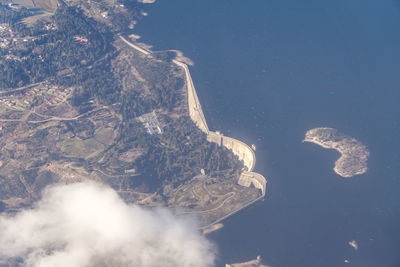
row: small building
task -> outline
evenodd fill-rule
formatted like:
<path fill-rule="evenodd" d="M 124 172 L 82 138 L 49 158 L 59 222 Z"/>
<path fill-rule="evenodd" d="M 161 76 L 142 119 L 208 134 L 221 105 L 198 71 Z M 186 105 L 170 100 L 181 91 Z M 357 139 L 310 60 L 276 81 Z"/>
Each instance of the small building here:
<path fill-rule="evenodd" d="M 80 42 L 83 43 L 87 43 L 88 41 L 88 39 L 83 37 L 77 36 L 74 37 L 75 40 Z"/>
<path fill-rule="evenodd" d="M 146 129 L 149 134 L 151 135 L 158 134 L 162 134 L 163 131 L 160 125 L 159 124 L 155 111 L 148 113 L 141 116 L 137 118 L 143 125 Z"/>

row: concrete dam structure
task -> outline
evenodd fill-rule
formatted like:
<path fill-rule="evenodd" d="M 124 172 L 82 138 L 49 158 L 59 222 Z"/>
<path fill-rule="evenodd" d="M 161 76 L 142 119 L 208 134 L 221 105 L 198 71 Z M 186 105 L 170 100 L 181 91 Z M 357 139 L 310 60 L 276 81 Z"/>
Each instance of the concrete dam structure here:
<path fill-rule="evenodd" d="M 184 69 L 186 77 L 186 82 L 188 94 L 188 105 L 190 117 L 197 126 L 197 127 L 207 134 L 207 140 L 221 146 L 223 146 L 232 151 L 239 159 L 243 161 L 244 165 L 247 170 L 243 171 L 239 177 L 238 184 L 243 186 L 250 187 L 252 185 L 262 191 L 262 197 L 264 197 L 266 193 L 266 181 L 265 177 L 258 173 L 252 172 L 254 168 L 256 160 L 255 154 L 252 148 L 240 140 L 225 136 L 218 131 L 214 132 L 209 130 L 206 120 L 201 107 L 190 73 L 186 64 L 176 60 L 173 60 L 173 62 Z"/>
<path fill-rule="evenodd" d="M 247 169 L 248 171 L 252 171 L 255 165 L 255 161 L 256 159 L 254 151 L 246 144 L 240 141 L 230 137 L 225 136 L 219 132 L 215 132 L 209 132 L 207 136 L 207 140 L 214 143 L 218 144 L 219 146 L 223 146 L 230 150 L 236 155 L 237 155 L 239 159 L 243 161 L 244 165 Z"/>
<path fill-rule="evenodd" d="M 189 71 L 187 65 L 179 61 L 175 60 L 173 60 L 174 63 L 179 66 L 183 68 L 185 72 L 187 89 L 188 93 L 188 106 L 190 117 L 194 122 L 198 128 L 208 135 L 210 131 L 206 122 L 196 91 Z"/>
<path fill-rule="evenodd" d="M 259 189 L 261 190 L 263 195 L 265 195 L 266 189 L 266 179 L 260 174 L 255 172 L 243 171 L 240 176 L 238 182 L 238 184 L 246 187 L 249 187 L 253 185 L 254 187 Z"/>
<path fill-rule="evenodd" d="M 247 187 L 253 186 L 262 191 L 262 196 L 255 200 L 256 201 L 265 196 L 266 192 L 266 186 L 267 182 L 264 176 L 258 173 L 252 172 L 255 166 L 256 158 L 253 149 L 243 142 L 233 138 L 225 136 L 219 132 L 213 132 L 209 130 L 206 120 L 204 115 L 188 68 L 186 64 L 177 60 L 172 60 L 172 62 L 183 69 L 186 77 L 185 81 L 187 86 L 188 100 L 188 108 L 190 117 L 197 127 L 207 135 L 207 140 L 221 146 L 223 146 L 232 151 L 239 159 L 243 161 L 246 170 L 242 171 L 237 184 Z M 120 35 L 121 40 L 133 48 L 145 55 L 151 55 L 152 52 L 130 42 Z M 255 201 L 248 204 L 248 205 L 253 203 Z"/>

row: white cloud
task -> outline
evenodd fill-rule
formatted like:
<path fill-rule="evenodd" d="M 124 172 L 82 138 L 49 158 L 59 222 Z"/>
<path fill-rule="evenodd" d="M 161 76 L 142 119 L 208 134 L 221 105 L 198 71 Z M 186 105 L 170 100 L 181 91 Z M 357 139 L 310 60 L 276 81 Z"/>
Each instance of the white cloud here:
<path fill-rule="evenodd" d="M 98 266 L 151 267 L 155 266 L 172 267 L 186 266 L 191 267 L 202 267 L 213 266 L 215 255 L 213 245 L 198 232 L 194 221 L 174 217 L 168 210 L 161 208 L 149 210 L 133 205 L 128 205 L 121 200 L 115 191 L 103 185 L 92 182 L 87 182 L 67 185 L 57 185 L 46 189 L 41 200 L 37 202 L 33 209 L 23 211 L 12 217 L 0 217 L 0 260 L 4 261 L 11 257 L 23 257 L 26 266 L 43 267 L 71 267 Z"/>

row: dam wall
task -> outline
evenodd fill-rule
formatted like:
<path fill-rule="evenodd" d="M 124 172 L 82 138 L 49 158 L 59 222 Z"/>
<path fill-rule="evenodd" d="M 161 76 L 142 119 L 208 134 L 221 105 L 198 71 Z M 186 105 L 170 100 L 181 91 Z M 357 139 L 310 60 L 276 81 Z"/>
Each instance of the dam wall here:
<path fill-rule="evenodd" d="M 188 91 L 188 103 L 189 113 L 191 118 L 200 130 L 207 134 L 209 133 L 209 129 L 204 116 L 199 99 L 198 98 L 193 82 L 189 71 L 187 65 L 179 61 L 175 60 L 173 60 L 174 63 L 179 66 L 183 68 L 185 72 L 187 89 Z"/>
<path fill-rule="evenodd" d="M 256 159 L 254 151 L 246 144 L 243 142 L 233 138 L 222 135 L 221 133 L 217 131 L 218 132 L 209 132 L 207 139 L 210 143 L 211 142 L 218 144 L 219 146 L 223 146 L 230 150 L 237 156 L 238 156 L 239 160 L 242 160 L 244 164 L 248 171 L 252 171 L 254 168 Z"/>
<path fill-rule="evenodd" d="M 229 137 L 225 136 L 218 131 L 214 132 L 209 130 L 195 88 L 189 71 L 187 65 L 174 59 L 173 62 L 184 69 L 186 76 L 186 81 L 188 93 L 188 104 L 190 117 L 203 132 L 207 134 L 207 140 L 230 150 L 241 160 L 242 160 L 244 165 L 247 170 L 242 171 L 238 181 L 238 184 L 242 186 L 249 187 L 253 186 L 262 192 L 262 196 L 253 202 L 247 204 L 247 206 L 264 197 L 266 193 L 266 186 L 267 182 L 264 176 L 258 173 L 251 171 L 254 169 L 256 160 L 255 154 L 253 149 L 242 141 Z M 219 220 L 220 221 L 233 214 L 231 214 Z M 232 213 L 236 213 L 236 211 Z"/>
<path fill-rule="evenodd" d="M 238 184 L 246 187 L 250 187 L 252 185 L 256 188 L 260 189 L 262 193 L 263 196 L 265 196 L 266 190 L 266 186 L 267 182 L 265 178 L 260 174 L 255 172 L 245 171 L 243 171 L 240 176 L 238 182 Z"/>
<path fill-rule="evenodd" d="M 223 146 L 232 151 L 238 158 L 244 162 L 244 166 L 246 167 L 248 171 L 252 171 L 255 165 L 255 154 L 253 150 L 246 144 L 236 139 L 229 137 L 225 136 L 218 132 L 213 132 L 209 130 L 208 126 L 199 101 L 191 76 L 189 71 L 187 65 L 177 60 L 173 60 L 173 62 L 184 69 L 186 77 L 186 81 L 188 93 L 188 103 L 189 113 L 191 118 L 194 122 L 203 132 L 207 134 L 207 141 L 217 143 L 218 145 Z"/>

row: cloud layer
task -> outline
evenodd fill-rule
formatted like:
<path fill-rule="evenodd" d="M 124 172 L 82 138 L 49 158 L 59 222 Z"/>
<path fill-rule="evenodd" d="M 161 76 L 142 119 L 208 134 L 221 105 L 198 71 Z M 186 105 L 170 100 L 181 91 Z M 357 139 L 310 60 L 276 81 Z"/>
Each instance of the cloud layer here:
<path fill-rule="evenodd" d="M 86 182 L 67 185 L 59 185 L 48 188 L 44 191 L 42 199 L 37 203 L 33 209 L 23 211 L 12 217 L 0 217 L 0 260 L 4 261 L 11 257 L 21 257 L 26 261 L 24 265 L 38 267 L 71 267 L 98 266 L 151 267 L 155 266 L 174 267 L 202 267 L 213 266 L 215 256 L 213 245 L 199 234 L 192 220 L 175 218 L 168 210 L 160 208 L 151 211 L 135 206 L 125 204 L 113 190 L 100 184 L 92 182 Z"/>

